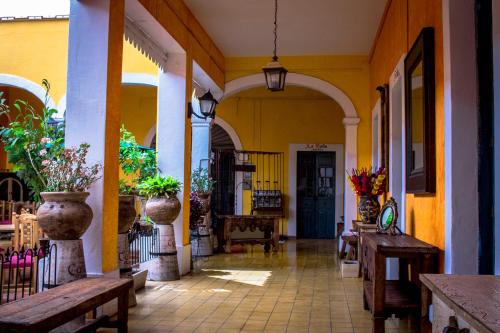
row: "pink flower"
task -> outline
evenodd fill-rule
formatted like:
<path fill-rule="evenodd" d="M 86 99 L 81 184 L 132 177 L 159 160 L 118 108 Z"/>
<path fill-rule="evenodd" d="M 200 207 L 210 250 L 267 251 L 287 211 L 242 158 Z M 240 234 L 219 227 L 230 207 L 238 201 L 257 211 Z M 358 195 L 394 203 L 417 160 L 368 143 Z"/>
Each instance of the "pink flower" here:
<path fill-rule="evenodd" d="M 39 153 L 40 156 L 45 156 L 47 153 L 48 152 L 44 149 L 42 149 Z"/>
<path fill-rule="evenodd" d="M 41 139 L 41 143 L 43 144 L 47 144 L 51 142 L 51 140 L 52 139 L 48 138 L 45 137 Z"/>
<path fill-rule="evenodd" d="M 43 160 L 42 162 L 42 166 L 48 166 L 50 162 L 49 160 Z"/>

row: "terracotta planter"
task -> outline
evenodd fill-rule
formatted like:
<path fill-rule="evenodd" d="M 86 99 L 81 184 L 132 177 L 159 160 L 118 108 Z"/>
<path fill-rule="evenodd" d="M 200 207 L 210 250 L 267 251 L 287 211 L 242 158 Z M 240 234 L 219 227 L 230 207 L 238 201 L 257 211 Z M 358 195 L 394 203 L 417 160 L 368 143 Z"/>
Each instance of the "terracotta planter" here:
<path fill-rule="evenodd" d="M 134 195 L 119 195 L 119 213 L 118 230 L 118 234 L 127 233 L 134 221 L 136 216 L 135 203 L 135 199 Z"/>
<path fill-rule="evenodd" d="M 89 194 L 88 192 L 42 192 L 41 196 L 44 202 L 39 208 L 36 215 L 39 225 L 51 240 L 77 240 L 83 235 L 90 225 L 93 217 L 92 211 L 90 207 L 85 201 Z"/>
<path fill-rule="evenodd" d="M 360 196 L 359 202 L 358 209 L 359 214 L 364 222 L 373 224 L 376 223 L 377 218 L 380 212 L 380 205 L 378 201 L 378 197 L 374 196 Z"/>
<path fill-rule="evenodd" d="M 199 197 L 202 204 L 203 209 L 202 213 L 205 214 L 207 214 L 210 209 L 211 201 L 211 193 L 197 193 L 198 197 Z"/>
<path fill-rule="evenodd" d="M 169 225 L 176 219 L 179 214 L 181 209 L 181 205 L 177 197 L 168 198 L 166 197 L 156 197 L 148 199 L 146 206 L 146 213 L 156 224 L 163 225 Z"/>

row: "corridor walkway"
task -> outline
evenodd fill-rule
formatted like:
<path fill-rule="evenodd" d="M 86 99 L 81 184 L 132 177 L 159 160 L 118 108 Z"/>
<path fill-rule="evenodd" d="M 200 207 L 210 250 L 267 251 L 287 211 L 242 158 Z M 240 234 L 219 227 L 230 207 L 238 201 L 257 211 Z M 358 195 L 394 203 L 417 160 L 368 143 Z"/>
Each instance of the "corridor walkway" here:
<path fill-rule="evenodd" d="M 148 282 L 145 290 L 138 294 L 138 306 L 130 310 L 129 332 L 277 332 L 328 332 L 351 333 L 371 332 L 371 321 L 369 312 L 363 310 L 362 301 L 362 287 L 360 279 L 341 279 L 336 252 L 336 242 L 329 240 L 300 240 L 287 242 L 277 254 L 265 255 L 260 246 L 248 247 L 249 253 L 216 255 L 207 259 L 202 259 L 196 265 L 194 273 L 175 282 L 161 283 Z M 397 329 L 398 320 L 386 320 L 387 332 L 414 332 L 408 329 L 408 320 L 401 320 Z"/>

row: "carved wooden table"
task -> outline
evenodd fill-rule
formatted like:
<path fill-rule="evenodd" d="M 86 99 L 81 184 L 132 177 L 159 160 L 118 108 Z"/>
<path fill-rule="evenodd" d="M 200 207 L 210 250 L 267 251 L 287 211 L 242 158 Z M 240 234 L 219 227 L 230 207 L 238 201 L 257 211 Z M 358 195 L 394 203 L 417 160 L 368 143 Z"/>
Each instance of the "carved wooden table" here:
<path fill-rule="evenodd" d="M 429 305 L 433 303 L 433 315 L 432 332 L 442 332 L 444 327 L 448 325 L 449 316 L 452 314 L 457 317 L 460 328 L 469 328 L 471 332 L 500 332 L 500 276 L 482 275 L 463 275 L 423 274 L 419 276 L 422 283 L 422 308 L 421 331 L 430 331 L 430 324 L 428 317 Z"/>
<path fill-rule="evenodd" d="M 400 316 L 411 314 L 419 315 L 420 309 L 420 286 L 419 273 L 437 273 L 438 249 L 431 245 L 407 235 L 397 235 L 393 236 L 376 233 L 362 233 L 362 260 L 363 266 L 362 270 L 363 286 L 364 291 L 363 296 L 365 310 L 371 310 L 373 318 L 373 332 L 385 332 L 384 321 L 393 314 Z M 386 281 L 386 258 L 399 258 L 399 280 Z M 411 272 L 409 276 L 409 267 Z"/>
<path fill-rule="evenodd" d="M 254 243 L 264 244 L 265 252 L 268 252 L 272 244 L 273 253 L 277 251 L 277 247 L 279 240 L 279 219 L 282 217 L 275 215 L 225 215 L 219 217 L 224 218 L 224 229 L 225 251 L 227 253 L 231 253 L 231 245 L 234 243 L 249 243 L 256 244 Z M 254 231 L 258 230 L 264 232 L 264 238 L 254 238 L 232 239 L 230 234 L 238 228 L 242 232 L 246 230 Z"/>

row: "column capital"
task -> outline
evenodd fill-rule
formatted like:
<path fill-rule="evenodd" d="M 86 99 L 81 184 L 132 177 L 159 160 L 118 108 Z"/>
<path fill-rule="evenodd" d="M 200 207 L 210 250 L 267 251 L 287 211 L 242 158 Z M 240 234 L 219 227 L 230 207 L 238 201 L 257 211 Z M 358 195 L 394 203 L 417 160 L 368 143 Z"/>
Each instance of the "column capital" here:
<path fill-rule="evenodd" d="M 358 126 L 359 122 L 360 122 L 360 118 L 356 117 L 344 117 L 343 119 L 343 123 L 345 127 L 350 126 Z"/>

